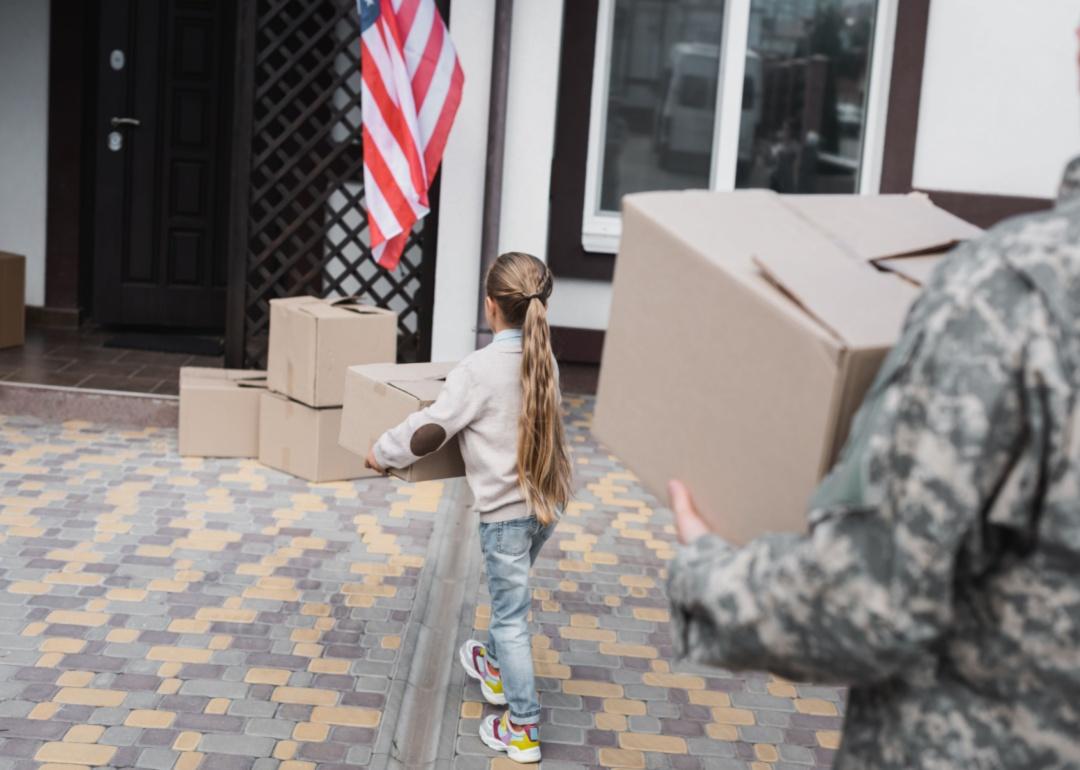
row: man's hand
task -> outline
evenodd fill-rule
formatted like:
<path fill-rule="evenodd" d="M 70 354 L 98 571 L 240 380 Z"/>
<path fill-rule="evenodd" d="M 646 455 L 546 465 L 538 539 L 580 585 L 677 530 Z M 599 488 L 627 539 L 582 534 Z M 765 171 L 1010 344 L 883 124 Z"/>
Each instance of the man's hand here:
<path fill-rule="evenodd" d="M 710 528 L 700 516 L 698 512 L 688 489 L 681 481 L 673 480 L 669 482 L 669 494 L 671 506 L 675 515 L 675 523 L 677 535 L 680 543 L 689 544 L 701 536 L 710 532 Z"/>
<path fill-rule="evenodd" d="M 369 451 L 365 459 L 365 467 L 374 470 L 379 473 L 384 475 L 386 474 L 386 470 L 380 466 L 374 455 L 373 447 Z"/>

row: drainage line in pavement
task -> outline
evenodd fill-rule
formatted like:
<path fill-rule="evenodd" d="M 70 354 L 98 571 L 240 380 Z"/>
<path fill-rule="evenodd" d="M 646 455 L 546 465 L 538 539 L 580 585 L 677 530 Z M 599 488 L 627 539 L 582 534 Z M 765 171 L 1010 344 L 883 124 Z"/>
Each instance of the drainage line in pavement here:
<path fill-rule="evenodd" d="M 477 529 L 471 513 L 470 493 L 462 480 L 450 482 L 436 514 L 431 542 L 392 680 L 370 767 L 374 770 L 395 770 L 399 768 L 431 768 L 447 766 L 452 756 L 457 720 L 458 701 L 450 697 L 453 682 L 462 683 L 455 664 L 462 612 L 471 586 L 474 594 L 479 576 Z"/>

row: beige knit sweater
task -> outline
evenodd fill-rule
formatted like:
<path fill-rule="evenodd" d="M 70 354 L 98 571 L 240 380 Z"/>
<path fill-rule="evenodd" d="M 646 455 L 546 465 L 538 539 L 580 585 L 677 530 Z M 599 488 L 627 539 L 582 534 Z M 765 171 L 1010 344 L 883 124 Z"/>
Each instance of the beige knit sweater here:
<path fill-rule="evenodd" d="M 516 456 L 518 425 L 521 408 L 521 343 L 519 334 L 503 332 L 490 345 L 471 354 L 450 372 L 438 399 L 428 407 L 412 414 L 401 424 L 382 435 L 373 448 L 375 459 L 383 468 L 405 468 L 449 441 L 458 440 L 465 465 L 467 480 L 475 499 L 475 507 L 482 522 L 489 523 L 527 517 L 529 513 L 523 492 L 518 482 Z"/>

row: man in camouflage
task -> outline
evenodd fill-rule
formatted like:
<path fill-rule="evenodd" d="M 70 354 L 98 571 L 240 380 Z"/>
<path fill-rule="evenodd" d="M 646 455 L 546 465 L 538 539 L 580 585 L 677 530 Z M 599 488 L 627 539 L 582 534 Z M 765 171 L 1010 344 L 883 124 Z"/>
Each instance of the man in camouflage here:
<path fill-rule="evenodd" d="M 850 685 L 844 736 L 836 761 L 837 768 L 1039 768 L 1080 766 L 1080 337 L 1080 159 L 1068 166 L 1055 209 L 1006 222 L 946 257 L 910 313 L 901 339 L 886 360 L 853 425 L 843 455 L 810 501 L 810 534 L 765 536 L 737 550 L 707 532 L 682 484 L 671 484 L 682 548 L 670 566 L 669 587 L 677 652 L 695 661 L 737 669 L 764 669 L 789 678 Z"/>

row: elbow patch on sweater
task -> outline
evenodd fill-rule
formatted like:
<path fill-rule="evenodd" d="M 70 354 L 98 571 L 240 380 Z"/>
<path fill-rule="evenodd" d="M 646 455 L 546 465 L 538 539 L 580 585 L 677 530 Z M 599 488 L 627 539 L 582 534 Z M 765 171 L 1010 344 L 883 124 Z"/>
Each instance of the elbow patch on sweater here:
<path fill-rule="evenodd" d="M 432 453 L 442 445 L 446 438 L 446 430 L 438 424 L 430 423 L 422 426 L 415 431 L 410 441 L 410 451 L 419 458 Z"/>

